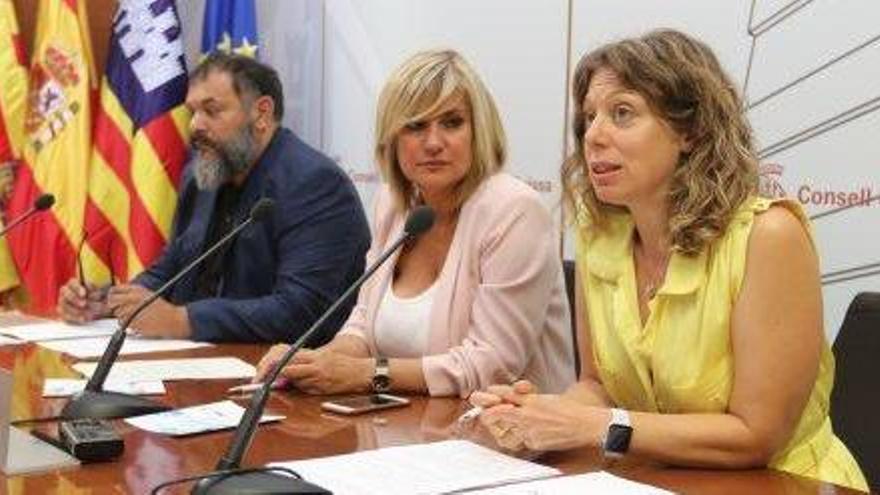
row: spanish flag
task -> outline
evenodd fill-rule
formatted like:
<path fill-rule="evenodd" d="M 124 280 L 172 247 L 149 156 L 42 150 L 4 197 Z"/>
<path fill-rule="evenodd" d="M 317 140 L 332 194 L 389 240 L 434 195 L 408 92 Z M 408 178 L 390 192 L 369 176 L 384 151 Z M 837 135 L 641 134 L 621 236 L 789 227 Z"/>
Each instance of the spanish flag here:
<path fill-rule="evenodd" d="M 173 0 L 121 0 L 114 17 L 105 74 L 102 81 L 99 106 L 95 118 L 95 135 L 85 219 L 87 238 L 82 255 L 85 276 L 94 284 L 107 283 L 113 278 L 125 281 L 138 274 L 160 254 L 171 233 L 171 226 L 177 202 L 178 188 L 187 150 L 189 113 L 183 105 L 187 89 L 187 76 L 179 17 Z"/>
<path fill-rule="evenodd" d="M 26 309 L 36 313 L 49 314 L 54 312 L 59 288 L 74 275 L 76 264 L 76 246 L 82 237 L 92 136 L 92 106 L 95 79 L 84 0 L 40 0 L 38 4 L 37 23 L 26 107 L 23 161 L 17 172 L 13 191 L 8 210 L 10 217 L 18 216 L 31 207 L 37 197 L 44 193 L 53 193 L 57 199 L 53 209 L 37 215 L 8 233 L 9 245 L 29 300 Z"/>
<path fill-rule="evenodd" d="M 4 174 L 14 171 L 12 167 L 21 157 L 21 149 L 24 137 L 24 127 L 25 105 L 27 93 L 27 73 L 25 55 L 12 0 L 0 0 L 0 166 L 11 168 L 0 172 Z M 19 278 L 5 239 L 0 239 L 0 292 L 4 292 L 19 285 Z"/>

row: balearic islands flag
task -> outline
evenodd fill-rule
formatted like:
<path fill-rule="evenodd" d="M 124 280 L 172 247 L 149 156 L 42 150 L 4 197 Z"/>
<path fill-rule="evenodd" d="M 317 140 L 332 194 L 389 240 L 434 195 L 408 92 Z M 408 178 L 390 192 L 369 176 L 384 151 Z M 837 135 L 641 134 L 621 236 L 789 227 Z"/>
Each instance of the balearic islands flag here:
<path fill-rule="evenodd" d="M 0 0 L 0 166 L 11 167 L 21 156 L 21 149 L 24 137 L 24 127 L 25 105 L 27 93 L 27 73 L 25 55 L 12 0 Z M 5 239 L 0 239 L 0 293 L 19 285 L 19 278 Z"/>
<path fill-rule="evenodd" d="M 10 217 L 18 216 L 30 208 L 37 197 L 44 193 L 53 193 L 56 198 L 55 206 L 9 232 L 8 239 L 22 282 L 29 298 L 27 309 L 39 313 L 48 314 L 54 311 L 60 286 L 74 275 L 76 264 L 75 247 L 83 234 L 83 222 L 92 134 L 92 105 L 95 79 L 86 17 L 84 0 L 39 0 L 34 48 L 30 69 L 22 163 L 18 168 L 8 211 Z"/>
<path fill-rule="evenodd" d="M 114 17 L 108 57 L 95 124 L 95 134 L 86 218 L 87 239 L 82 255 L 86 279 L 97 284 L 109 282 L 111 275 L 124 281 L 138 274 L 158 256 L 169 238 L 177 201 L 179 182 L 186 155 L 189 113 L 183 105 L 187 88 L 187 78 L 179 17 L 173 0 L 122 0 Z"/>

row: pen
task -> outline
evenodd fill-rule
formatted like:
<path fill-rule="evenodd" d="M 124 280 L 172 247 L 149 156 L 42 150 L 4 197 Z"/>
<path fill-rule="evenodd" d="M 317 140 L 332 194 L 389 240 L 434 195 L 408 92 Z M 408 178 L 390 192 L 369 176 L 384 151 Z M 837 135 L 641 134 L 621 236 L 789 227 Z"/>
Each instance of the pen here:
<path fill-rule="evenodd" d="M 233 395 L 234 394 L 246 394 L 254 392 L 258 390 L 264 386 L 264 383 L 249 383 L 231 387 L 227 390 L 227 394 Z M 283 388 L 287 386 L 287 380 L 279 379 L 274 382 L 270 388 L 270 389 L 275 390 Z"/>
<path fill-rule="evenodd" d="M 114 283 L 112 281 L 111 283 L 94 289 L 94 293 L 98 295 L 98 300 L 102 300 L 106 299 L 108 295 L 111 288 L 114 287 Z"/>
<path fill-rule="evenodd" d="M 83 227 L 83 234 L 81 239 L 77 248 L 76 258 L 78 277 L 79 282 L 82 287 L 87 288 L 84 270 L 82 256 L 82 252 L 90 233 Z"/>
<path fill-rule="evenodd" d="M 458 418 L 457 423 L 461 425 L 469 423 L 476 419 L 483 411 L 483 407 L 479 406 L 475 406 L 464 413 Z"/>

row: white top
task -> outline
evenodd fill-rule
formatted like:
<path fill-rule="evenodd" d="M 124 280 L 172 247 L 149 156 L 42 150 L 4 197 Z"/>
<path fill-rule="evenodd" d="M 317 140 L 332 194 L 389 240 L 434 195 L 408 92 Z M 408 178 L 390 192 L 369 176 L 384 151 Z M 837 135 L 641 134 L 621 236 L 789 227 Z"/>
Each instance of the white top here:
<path fill-rule="evenodd" d="M 378 355 L 387 357 L 411 358 L 424 356 L 427 350 L 430 322 L 430 313 L 433 305 L 436 283 L 414 297 L 402 298 L 394 294 L 393 284 L 389 283 L 379 306 L 375 322 L 374 332 Z"/>

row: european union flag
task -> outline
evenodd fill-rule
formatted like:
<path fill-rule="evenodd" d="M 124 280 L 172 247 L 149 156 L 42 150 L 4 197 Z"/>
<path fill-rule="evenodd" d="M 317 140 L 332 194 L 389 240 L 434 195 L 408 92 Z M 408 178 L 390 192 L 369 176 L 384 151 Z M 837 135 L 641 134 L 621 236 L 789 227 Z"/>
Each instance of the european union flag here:
<path fill-rule="evenodd" d="M 256 14 L 254 0 L 207 0 L 205 8 L 201 47 L 203 55 L 217 50 L 244 55 L 256 58 L 258 46 Z"/>

